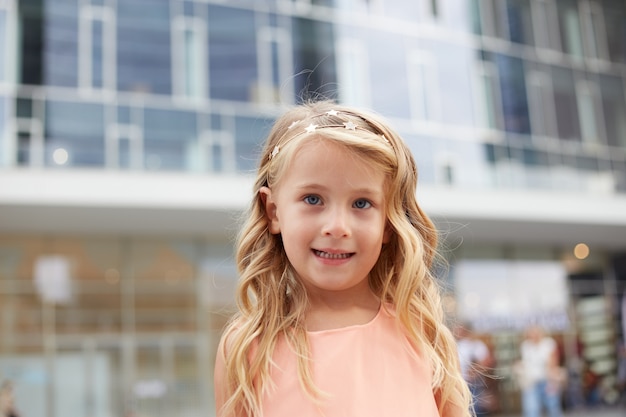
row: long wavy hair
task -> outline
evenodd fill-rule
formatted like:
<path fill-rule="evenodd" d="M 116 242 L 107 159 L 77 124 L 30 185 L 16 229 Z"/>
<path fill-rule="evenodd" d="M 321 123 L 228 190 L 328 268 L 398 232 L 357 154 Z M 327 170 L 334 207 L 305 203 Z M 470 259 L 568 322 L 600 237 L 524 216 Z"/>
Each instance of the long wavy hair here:
<path fill-rule="evenodd" d="M 392 305 L 393 314 L 403 327 L 409 340 L 421 349 L 431 366 L 433 390 L 441 415 L 465 416 L 470 414 L 470 393 L 460 373 L 455 341 L 445 322 L 439 283 L 433 273 L 438 259 L 437 248 L 438 233 L 432 222 L 419 206 L 416 199 L 417 169 L 410 151 L 404 142 L 381 117 L 373 113 L 342 106 L 330 101 L 316 101 L 302 104 L 289 109 L 276 121 L 263 148 L 254 186 L 254 197 L 237 240 L 236 260 L 240 276 L 237 292 L 238 311 L 227 326 L 219 354 L 223 355 L 226 369 L 226 386 L 227 400 L 222 411 L 224 416 L 261 416 L 261 397 L 271 386 L 270 372 L 274 348 L 279 337 L 285 337 L 298 357 L 298 375 L 302 389 L 315 401 L 321 397 L 310 372 L 309 360 L 310 356 L 304 317 L 307 306 L 307 295 L 283 249 L 281 237 L 270 233 L 268 217 L 259 190 L 263 187 L 276 187 L 287 171 L 291 160 L 303 141 L 311 140 L 311 133 L 303 134 L 305 127 L 312 123 L 319 126 L 313 134 L 317 138 L 334 142 L 349 149 L 371 166 L 384 172 L 387 222 L 391 236 L 389 243 L 384 245 L 378 260 L 369 275 L 369 285 L 384 305 Z M 342 128 L 346 122 L 352 122 L 354 129 Z"/>

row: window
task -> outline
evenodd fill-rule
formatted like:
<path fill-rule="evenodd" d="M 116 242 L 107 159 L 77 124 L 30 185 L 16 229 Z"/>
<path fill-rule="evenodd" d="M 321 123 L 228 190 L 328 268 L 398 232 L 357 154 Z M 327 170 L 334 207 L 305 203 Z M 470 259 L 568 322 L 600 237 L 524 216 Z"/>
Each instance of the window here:
<path fill-rule="evenodd" d="M 623 35 L 626 33 L 626 8 L 623 3 L 617 2 L 603 2 L 602 7 L 604 14 L 603 20 L 605 25 L 606 40 L 609 58 L 612 62 L 622 63 L 626 62 L 626 36 Z"/>
<path fill-rule="evenodd" d="M 81 9 L 79 27 L 79 86 L 88 90 L 115 89 L 115 78 L 116 71 L 115 62 L 115 19 L 113 11 L 109 7 L 85 5 Z"/>
<path fill-rule="evenodd" d="M 509 33 L 509 39 L 513 42 L 530 45 L 534 45 L 533 27 L 531 17 L 531 7 L 530 0 L 507 0 L 506 10 Z"/>
<path fill-rule="evenodd" d="M 206 131 L 201 134 L 197 145 L 199 149 L 190 148 L 190 155 L 192 170 L 214 172 L 235 172 L 236 166 L 236 159 L 234 138 L 230 131 L 220 131 L 213 130 Z"/>
<path fill-rule="evenodd" d="M 581 81 L 576 84 L 576 93 L 578 112 L 580 116 L 580 126 L 582 137 L 582 141 L 586 143 L 605 143 L 604 138 L 603 125 L 601 122 L 601 109 L 599 101 L 599 93 L 596 85 L 588 81 Z"/>
<path fill-rule="evenodd" d="M 45 129 L 46 147 L 51 151 L 61 148 L 67 152 L 70 159 L 70 165 L 84 167 L 102 167 L 105 163 L 105 139 L 104 135 L 105 129 L 105 109 L 103 104 L 85 101 L 77 102 L 53 99 L 46 101 L 45 116 Z"/>
<path fill-rule="evenodd" d="M 210 98 L 215 99 L 241 101 L 251 101 L 251 96 L 258 79 L 257 62 L 256 23 L 253 11 L 212 5 L 209 4 L 207 26 L 209 42 L 208 55 Z"/>
<path fill-rule="evenodd" d="M 527 76 L 529 105 L 532 133 L 538 136 L 543 136 L 556 137 L 556 120 L 553 91 L 549 74 L 537 71 L 531 71 Z"/>
<path fill-rule="evenodd" d="M 421 50 L 413 50 L 408 57 L 408 62 L 410 101 L 412 117 L 417 120 L 426 121 L 441 121 L 441 104 L 439 90 L 439 84 L 437 63 L 434 58 L 429 52 Z"/>
<path fill-rule="evenodd" d="M 520 58 L 502 54 L 495 54 L 494 60 L 497 66 L 500 83 L 504 129 L 508 132 L 524 134 L 530 133 L 530 124 L 528 108 L 526 86 L 524 68 L 524 63 Z"/>
<path fill-rule="evenodd" d="M 371 102 L 370 91 L 369 89 L 370 83 L 368 70 L 369 66 L 369 59 L 366 46 L 363 41 L 355 39 L 343 39 L 338 42 L 337 49 L 339 96 L 341 102 L 352 105 L 363 106 L 369 106 Z"/>
<path fill-rule="evenodd" d="M 124 169 L 143 169 L 143 136 L 142 131 L 138 126 L 127 124 L 112 124 L 107 127 L 105 159 L 107 168 Z"/>
<path fill-rule="evenodd" d="M 283 80 L 289 80 L 292 71 L 291 36 L 285 29 L 267 26 L 259 29 L 257 35 L 257 43 L 258 77 L 256 95 L 257 102 L 266 103 L 292 103 L 294 96 L 293 85 L 290 81 L 283 84 Z"/>
<path fill-rule="evenodd" d="M 1 84 L 7 81 L 7 77 L 8 63 L 10 60 L 8 59 L 7 44 L 9 38 L 8 34 L 7 25 L 7 11 L 2 8 L 2 3 L 0 3 L 0 84 Z"/>
<path fill-rule="evenodd" d="M 555 66 L 552 70 L 552 84 L 554 91 L 557 127 L 559 138 L 566 140 L 580 140 L 579 119 L 575 90 L 574 75 L 570 69 Z"/>
<path fill-rule="evenodd" d="M 170 2 L 147 0 L 131 0 L 126 1 L 117 1 L 116 37 L 117 85 L 119 90 L 126 91 L 168 95 L 172 93 L 171 54 L 171 49 L 165 45 L 171 45 Z"/>
<path fill-rule="evenodd" d="M 17 164 L 26 166 L 43 167 L 45 162 L 45 150 L 43 129 L 42 122 L 43 112 L 41 100 L 35 100 L 30 97 L 27 98 L 18 98 L 16 101 L 16 114 L 17 152 Z"/>
<path fill-rule="evenodd" d="M 287 87 L 289 89 L 294 88 L 298 99 L 309 93 L 318 94 L 329 98 L 336 97 L 338 65 L 343 65 L 336 62 L 335 37 L 335 28 L 332 23 L 306 18 L 291 18 L 293 46 L 293 77 L 293 88 L 291 81 Z"/>
<path fill-rule="evenodd" d="M 530 5 L 531 9 L 531 15 L 535 44 L 539 48 L 551 49 L 561 51 L 561 42 L 559 30 L 559 23 L 557 15 L 556 7 L 553 1 L 549 0 L 532 0 Z"/>
<path fill-rule="evenodd" d="M 582 26 L 584 30 L 584 43 L 587 57 L 608 60 L 608 49 L 606 41 L 606 31 L 604 23 L 604 19 L 601 7 L 598 3 L 586 1 L 581 3 L 581 14 Z"/>
<path fill-rule="evenodd" d="M 158 108 L 145 108 L 143 118 L 143 128 L 144 164 L 147 169 L 185 171 L 189 169 L 189 149 L 196 145 L 198 134 L 197 114 L 191 111 L 177 110 L 169 110 Z"/>
<path fill-rule="evenodd" d="M 557 0 L 557 5 L 558 15 L 560 16 L 559 25 L 561 31 L 560 35 L 563 42 L 563 51 L 575 57 L 579 58 L 583 58 L 583 51 L 581 31 L 577 5 L 577 3 L 566 0 Z"/>
<path fill-rule="evenodd" d="M 607 145 L 626 148 L 626 119 L 624 116 L 626 113 L 626 101 L 625 96 L 624 83 L 621 78 L 614 76 L 602 75 L 600 79 L 600 86 L 602 98 L 602 113 L 604 117 L 604 123 L 606 130 Z"/>
<path fill-rule="evenodd" d="M 205 47 L 207 34 L 205 22 L 201 19 L 189 17 L 177 17 L 173 24 L 173 31 L 172 54 L 173 58 L 172 62 L 173 68 L 172 73 L 174 89 L 175 94 L 189 98 L 202 98 L 206 97 L 206 66 L 207 60 Z"/>
<path fill-rule="evenodd" d="M 502 129 L 502 123 L 501 100 L 497 69 L 492 63 L 481 61 L 477 67 L 476 82 L 476 93 L 478 126 L 491 129 Z"/>

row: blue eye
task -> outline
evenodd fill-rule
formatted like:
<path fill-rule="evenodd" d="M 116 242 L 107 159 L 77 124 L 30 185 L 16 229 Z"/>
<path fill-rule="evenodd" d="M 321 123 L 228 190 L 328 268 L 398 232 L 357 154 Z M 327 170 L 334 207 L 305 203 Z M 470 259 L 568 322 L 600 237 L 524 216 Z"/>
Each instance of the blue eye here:
<path fill-rule="evenodd" d="M 316 205 L 320 203 L 321 201 L 320 197 L 315 195 L 309 195 L 304 198 L 304 201 L 308 204 L 312 205 Z"/>
<path fill-rule="evenodd" d="M 354 207 L 358 209 L 363 209 L 371 207 L 371 203 L 368 201 L 364 199 L 359 199 L 354 202 Z"/>

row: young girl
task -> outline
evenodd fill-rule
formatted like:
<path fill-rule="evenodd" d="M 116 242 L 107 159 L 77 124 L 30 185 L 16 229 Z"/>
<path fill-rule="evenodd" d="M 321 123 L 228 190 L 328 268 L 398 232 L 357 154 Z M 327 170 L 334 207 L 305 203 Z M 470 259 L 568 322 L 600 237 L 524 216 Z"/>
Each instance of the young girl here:
<path fill-rule="evenodd" d="M 215 364 L 215 397 L 218 416 L 239 417 L 325 416 L 464 417 L 470 415 L 470 394 L 460 372 L 454 339 L 444 322 L 439 290 L 432 272 L 438 235 L 431 221 L 419 207 L 415 198 L 417 174 L 413 157 L 401 138 L 378 116 L 324 101 L 295 106 L 276 121 L 261 156 L 249 217 L 240 233 L 236 257 L 241 276 L 237 296 L 239 310 L 223 334 Z"/>

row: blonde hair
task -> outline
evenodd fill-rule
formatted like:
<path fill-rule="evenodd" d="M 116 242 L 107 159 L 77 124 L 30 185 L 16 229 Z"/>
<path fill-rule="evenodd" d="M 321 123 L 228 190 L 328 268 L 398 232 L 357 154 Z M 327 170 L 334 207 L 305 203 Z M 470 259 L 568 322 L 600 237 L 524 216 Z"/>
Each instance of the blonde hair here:
<path fill-rule="evenodd" d="M 421 349 L 433 369 L 433 388 L 441 415 L 469 415 L 470 393 L 460 373 L 455 341 L 445 324 L 439 286 L 432 272 L 437 258 L 437 232 L 433 224 L 416 202 L 417 169 L 410 151 L 403 141 L 379 116 L 326 101 L 304 103 L 287 111 L 276 121 L 264 145 L 254 187 L 255 196 L 237 242 L 236 259 L 240 274 L 237 296 L 238 311 L 225 331 L 221 354 L 225 355 L 226 377 L 224 415 L 260 416 L 262 395 L 271 386 L 270 371 L 275 344 L 279 336 L 285 337 L 297 354 L 300 384 L 313 400 L 320 397 L 310 373 L 307 334 L 304 325 L 304 313 L 307 306 L 307 296 L 286 256 L 280 236 L 270 234 L 268 218 L 259 191 L 262 187 L 275 187 L 287 169 L 290 161 L 302 142 L 311 140 L 311 133 L 303 134 L 304 128 L 312 123 L 318 126 L 313 135 L 320 140 L 329 140 L 353 150 L 355 154 L 386 175 L 386 205 L 387 221 L 391 234 L 369 276 L 370 287 L 383 303 L 391 305 L 409 340 Z M 353 129 L 342 128 L 347 121 Z"/>

